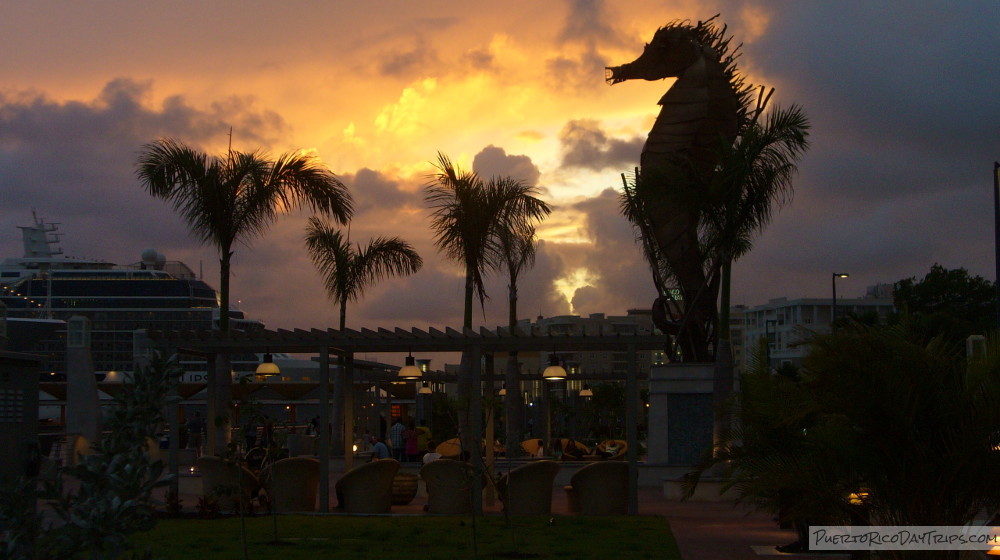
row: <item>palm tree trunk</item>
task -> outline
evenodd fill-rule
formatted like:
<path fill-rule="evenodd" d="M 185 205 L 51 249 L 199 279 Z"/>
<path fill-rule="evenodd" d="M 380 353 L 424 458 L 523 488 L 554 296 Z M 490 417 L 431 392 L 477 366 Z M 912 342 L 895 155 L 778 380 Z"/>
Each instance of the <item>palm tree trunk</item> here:
<path fill-rule="evenodd" d="M 231 354 L 221 352 L 217 357 L 214 369 L 207 372 L 208 382 L 215 387 L 214 398 L 209 400 L 207 413 L 209 438 L 209 454 L 221 455 L 230 442 L 230 404 L 232 400 Z M 226 338 L 229 333 L 229 315 L 231 260 L 233 253 L 228 247 L 222 247 L 220 253 L 220 298 L 219 329 Z"/>
<path fill-rule="evenodd" d="M 732 419 L 727 410 L 726 404 L 732 391 L 734 375 L 734 367 L 731 342 L 730 322 L 730 311 L 731 261 L 727 256 L 720 272 L 722 276 L 721 282 L 720 313 L 713 383 L 713 404 L 715 412 L 714 433 L 713 442 L 718 449 L 719 443 L 728 439 Z"/>
<path fill-rule="evenodd" d="M 463 325 L 463 329 L 472 329 L 473 299 L 475 286 L 474 285 L 473 275 L 471 271 L 467 271 L 466 275 L 464 308 Z"/>
<path fill-rule="evenodd" d="M 520 385 L 518 361 L 518 354 L 515 350 L 509 353 L 505 374 L 506 395 L 504 399 L 505 421 L 505 441 L 506 453 L 508 457 L 517 457 L 520 449 L 519 443 L 522 432 L 522 407 L 521 398 L 522 393 Z M 516 286 L 512 284 L 509 288 L 509 327 L 513 335 L 517 325 L 517 291 Z"/>
<path fill-rule="evenodd" d="M 342 380 L 346 379 L 345 371 L 346 363 L 344 354 L 338 354 L 338 371 L 337 380 L 334 384 L 332 408 L 330 416 L 331 442 L 332 456 L 339 457 L 345 456 L 345 439 L 354 435 L 344 433 L 346 407 L 345 402 L 346 392 L 349 388 L 345 386 Z M 342 332 L 346 327 L 346 300 L 341 300 L 340 305 L 340 315 L 339 328 Z M 327 437 L 324 430 L 320 430 L 320 437 Z"/>
<path fill-rule="evenodd" d="M 457 386 L 459 404 L 458 419 L 462 448 L 470 451 L 478 447 L 478 443 L 471 432 L 472 423 L 471 412 L 472 398 L 478 398 L 471 379 L 472 373 L 472 356 L 466 350 L 462 355 Z M 473 275 L 471 271 L 467 270 L 465 288 L 465 299 L 463 329 L 472 329 L 472 311 L 474 288 Z"/>

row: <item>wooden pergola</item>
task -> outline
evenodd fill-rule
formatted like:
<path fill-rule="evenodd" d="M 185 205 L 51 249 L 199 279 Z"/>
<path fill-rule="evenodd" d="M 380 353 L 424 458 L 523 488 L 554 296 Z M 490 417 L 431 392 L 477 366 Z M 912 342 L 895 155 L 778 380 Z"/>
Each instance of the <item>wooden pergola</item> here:
<path fill-rule="evenodd" d="M 344 367 L 338 368 L 338 378 L 334 382 L 350 388 L 354 382 L 353 357 L 359 353 L 407 353 L 454 352 L 469 353 L 471 366 L 467 381 L 478 393 L 484 381 L 492 382 L 493 376 L 484 376 L 481 365 L 483 354 L 518 352 L 613 351 L 627 353 L 626 384 L 626 434 L 629 471 L 629 513 L 636 514 L 638 507 L 638 412 L 639 400 L 637 351 L 664 348 L 665 340 L 662 334 L 616 334 L 550 335 L 500 327 L 494 330 L 416 329 L 338 329 L 231 331 L 227 336 L 216 330 L 190 331 L 146 331 L 151 347 L 169 353 L 180 353 L 205 356 L 211 363 L 219 353 L 264 352 L 318 354 L 320 367 L 319 392 L 321 426 L 330 425 L 330 356 L 339 356 Z M 353 409 L 353 391 L 338 391 L 339 401 L 332 404 L 342 417 L 345 468 L 351 468 L 352 451 L 353 415 L 343 413 Z M 329 466 L 331 454 L 329 438 L 322 436 L 319 440 L 320 480 L 320 511 L 329 511 Z M 470 400 L 471 441 L 482 441 L 481 397 Z M 170 471 L 178 473 L 177 438 L 170 438 Z M 622 378 L 601 374 L 573 374 L 566 379 L 574 380 Z M 484 468 L 483 459 L 477 452 L 472 456 L 476 467 Z M 171 416 L 171 430 L 177 434 L 177 414 Z M 539 377 L 521 374 L 524 380 Z"/>

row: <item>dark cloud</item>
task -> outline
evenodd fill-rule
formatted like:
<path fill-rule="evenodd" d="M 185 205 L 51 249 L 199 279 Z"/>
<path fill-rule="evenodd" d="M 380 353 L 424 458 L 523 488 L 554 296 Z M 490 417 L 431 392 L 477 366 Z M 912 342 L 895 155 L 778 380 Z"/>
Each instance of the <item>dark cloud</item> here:
<path fill-rule="evenodd" d="M 479 70 L 494 69 L 495 58 L 488 48 L 481 48 L 472 50 L 466 53 L 463 58 L 463 61 L 474 69 Z"/>
<path fill-rule="evenodd" d="M 608 137 L 598 121 L 590 119 L 581 119 L 568 122 L 558 134 L 562 148 L 562 168 L 582 168 L 598 171 L 610 168 L 621 169 L 633 166 L 638 162 L 644 141 L 640 136 L 625 140 Z"/>
<path fill-rule="evenodd" d="M 421 37 L 416 39 L 415 44 L 382 52 L 378 56 L 378 69 L 381 74 L 391 76 L 409 75 L 421 72 L 425 72 L 428 67 L 433 67 L 439 64 L 436 50 L 426 41 Z"/>
<path fill-rule="evenodd" d="M 606 44 L 617 42 L 618 34 L 609 22 L 612 19 L 608 16 L 604 0 L 567 0 L 569 11 L 558 36 L 559 40 L 564 42 L 577 41 L 592 44 L 599 42 Z"/>
<path fill-rule="evenodd" d="M 355 218 L 361 217 L 364 213 L 376 210 L 383 211 L 389 210 L 394 211 L 403 207 L 416 207 L 424 205 L 420 194 L 413 186 L 405 188 L 399 180 L 388 176 L 378 171 L 365 168 L 351 174 L 346 174 L 341 177 L 342 181 L 348 186 L 354 198 L 355 204 Z"/>
<path fill-rule="evenodd" d="M 601 91 L 604 86 L 604 74 L 607 61 L 594 45 L 589 45 L 577 55 L 561 55 L 545 60 L 547 85 L 555 91 L 559 91 L 568 96 L 579 96 L 592 95 Z"/>
<path fill-rule="evenodd" d="M 851 272 L 843 287 L 847 296 L 862 296 L 867 285 L 924 274 L 934 262 L 992 277 L 991 163 L 1000 153 L 1000 96 L 1000 65 L 991 53 L 1000 52 L 996 4 L 985 0 L 957 4 L 922 2 L 900 11 L 896 6 L 855 3 L 837 4 L 788 5 L 772 13 L 767 33 L 744 46 L 744 63 L 774 82 L 779 104 L 801 103 L 812 120 L 812 147 L 801 164 L 794 203 L 777 215 L 754 249 L 734 270 L 734 296 L 744 294 L 742 302 L 754 305 L 780 295 L 828 297 L 832 270 Z"/>
<path fill-rule="evenodd" d="M 461 326 L 463 316 L 464 276 L 458 274 L 452 266 L 442 266 L 438 256 L 432 254 L 424 256 L 431 259 L 431 263 L 415 275 L 402 278 L 395 278 L 384 281 L 357 306 L 358 313 L 366 318 L 366 325 L 412 325 L 422 329 L 431 326 L 437 328 Z"/>
<path fill-rule="evenodd" d="M 94 101 L 54 101 L 39 92 L 0 93 L 0 186 L 4 203 L 0 209 L 0 247 L 5 255 L 20 255 L 14 226 L 30 223 L 32 207 L 47 220 L 62 222 L 67 236 L 63 244 L 66 253 L 115 261 L 137 260 L 142 248 L 154 246 L 169 255 L 193 243 L 183 223 L 163 201 L 154 200 L 141 189 L 134 177 L 134 161 L 142 145 L 164 135 L 195 146 L 222 143 L 232 125 L 237 146 L 266 147 L 284 132 L 284 124 L 275 114 L 254 108 L 251 99 L 230 99 L 201 109 L 190 106 L 180 97 L 171 97 L 159 108 L 148 108 L 151 83 L 120 79 L 109 82 Z"/>
<path fill-rule="evenodd" d="M 579 314 L 602 313 L 620 313 L 631 308 L 647 308 L 656 296 L 655 288 L 630 224 L 620 213 L 618 193 L 612 189 L 607 189 L 596 197 L 585 200 L 574 205 L 574 209 L 585 215 L 584 229 L 593 242 L 593 247 L 588 247 L 583 260 L 584 266 L 599 277 L 592 289 L 578 289 L 573 299 L 574 310 Z"/>
<path fill-rule="evenodd" d="M 490 145 L 476 154 L 473 163 L 473 168 L 476 173 L 485 178 L 497 176 L 509 176 L 530 185 L 537 185 L 541 174 L 538 168 L 532 161 L 530 157 L 523 155 L 508 155 L 504 149 Z"/>

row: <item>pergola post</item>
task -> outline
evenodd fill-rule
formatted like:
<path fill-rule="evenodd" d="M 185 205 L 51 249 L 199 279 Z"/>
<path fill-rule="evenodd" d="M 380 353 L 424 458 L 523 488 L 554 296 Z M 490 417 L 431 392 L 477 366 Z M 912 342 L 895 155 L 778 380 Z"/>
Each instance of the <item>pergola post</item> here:
<path fill-rule="evenodd" d="M 319 390 L 320 408 L 320 428 L 318 436 L 319 448 L 320 470 L 319 512 L 329 512 L 330 470 L 330 439 L 329 435 L 330 417 L 330 393 L 329 389 L 330 373 L 330 356 L 329 347 L 320 347 L 320 386 Z"/>
<path fill-rule="evenodd" d="M 638 433 L 637 429 L 638 419 L 638 409 L 639 393 L 637 379 L 637 364 L 636 348 L 635 344 L 628 344 L 627 349 L 626 396 L 626 431 L 627 449 L 626 453 L 628 464 L 628 494 L 627 513 L 635 516 L 638 512 Z"/>
<path fill-rule="evenodd" d="M 352 470 L 354 457 L 353 442 L 355 412 L 354 403 L 354 352 L 344 352 L 341 362 L 342 366 L 338 381 L 344 388 L 342 409 L 343 415 L 343 445 L 345 472 Z"/>
<path fill-rule="evenodd" d="M 484 379 L 484 391 L 489 408 L 487 415 L 486 431 L 484 439 L 485 469 L 488 476 L 493 480 L 495 458 L 494 454 L 495 428 L 496 424 L 494 414 L 495 408 L 494 366 L 495 366 L 493 353 L 487 353 L 486 358 L 486 369 Z M 484 490 L 484 503 L 489 506 L 493 506 L 495 498 L 493 485 L 488 485 Z"/>
<path fill-rule="evenodd" d="M 479 443 L 483 440 L 482 404 L 483 397 L 482 390 L 482 365 L 481 360 L 482 352 L 480 346 L 476 345 L 471 347 L 471 361 L 470 376 L 471 386 L 469 408 L 471 437 L 469 439 L 472 443 L 470 451 L 473 468 L 475 475 L 473 481 L 473 506 L 475 513 L 481 514 L 483 506 L 483 497 L 480 491 L 481 486 L 481 479 L 479 475 L 486 471 Z"/>

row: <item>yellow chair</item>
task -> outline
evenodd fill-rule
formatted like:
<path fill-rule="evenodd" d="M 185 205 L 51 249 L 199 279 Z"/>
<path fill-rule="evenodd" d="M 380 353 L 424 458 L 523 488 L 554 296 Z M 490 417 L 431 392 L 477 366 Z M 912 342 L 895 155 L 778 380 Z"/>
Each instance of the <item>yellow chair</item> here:
<path fill-rule="evenodd" d="M 616 440 L 610 439 L 602 442 L 596 446 L 596 449 L 601 452 L 607 452 L 608 445 L 612 445 L 616 447 L 616 451 L 611 456 L 605 457 L 605 460 L 614 461 L 621 461 L 625 460 L 625 456 L 628 448 L 627 442 L 623 440 Z"/>
<path fill-rule="evenodd" d="M 435 452 L 441 454 L 442 458 L 455 459 L 459 459 L 461 456 L 461 445 L 458 438 L 452 438 L 438 444 L 435 449 Z"/>

